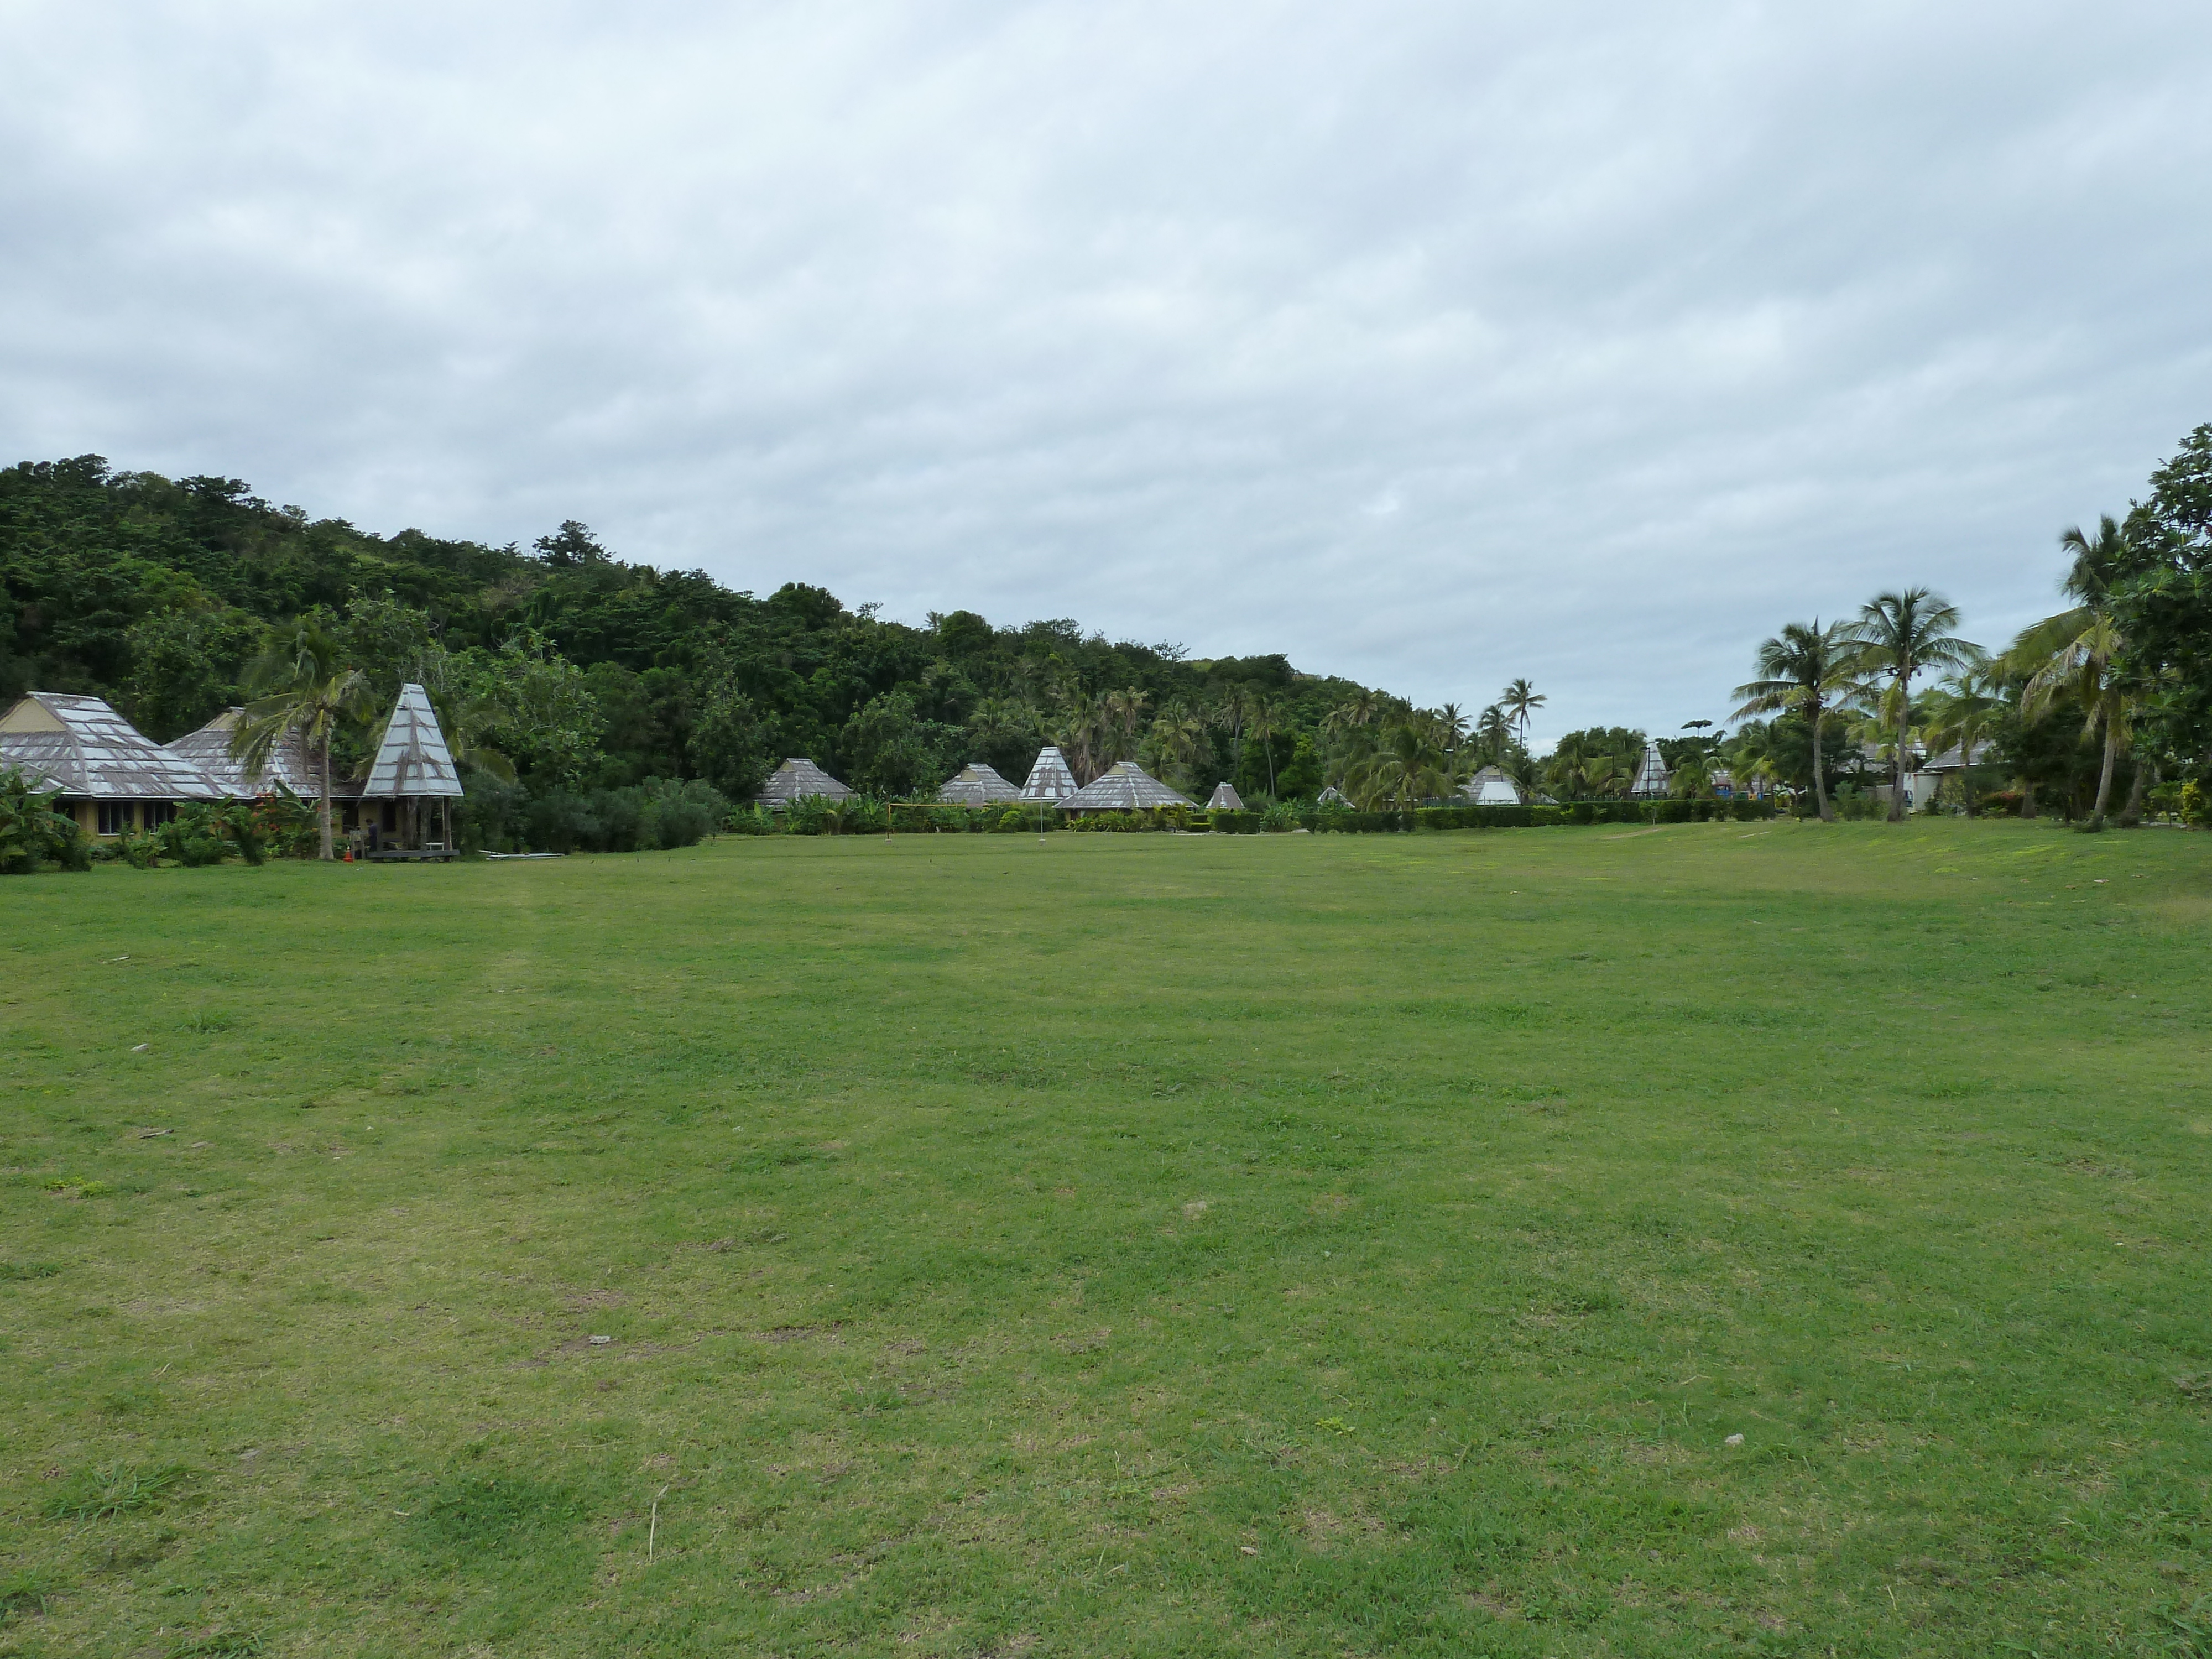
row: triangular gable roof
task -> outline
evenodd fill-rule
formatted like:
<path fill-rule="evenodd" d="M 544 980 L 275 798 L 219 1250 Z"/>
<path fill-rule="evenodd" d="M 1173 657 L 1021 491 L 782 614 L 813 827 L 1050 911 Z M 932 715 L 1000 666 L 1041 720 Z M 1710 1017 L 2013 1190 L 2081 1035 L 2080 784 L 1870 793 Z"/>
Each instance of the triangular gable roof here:
<path fill-rule="evenodd" d="M 257 775 L 249 779 L 244 762 L 233 757 L 230 745 L 242 719 L 243 710 L 234 707 L 198 729 L 162 746 L 167 753 L 198 768 L 227 795 L 246 799 L 273 792 L 279 785 L 304 799 L 319 799 L 320 786 L 297 728 L 287 731 L 275 742 Z M 347 780 L 333 777 L 333 797 L 346 795 L 350 788 Z"/>
<path fill-rule="evenodd" d="M 1316 798 L 1317 804 L 1334 803 L 1350 805 L 1350 801 L 1335 786 L 1332 785 L 1325 787 Z"/>
<path fill-rule="evenodd" d="M 1060 748 L 1048 745 L 1040 750 L 1019 796 L 1023 800 L 1059 803 L 1076 793 L 1077 787 L 1073 775 Z"/>
<path fill-rule="evenodd" d="M 1237 793 L 1230 782 L 1224 781 L 1218 785 L 1206 804 L 1208 810 L 1243 811 L 1245 807 Z"/>
<path fill-rule="evenodd" d="M 1149 775 L 1132 762 L 1119 762 L 1100 778 L 1058 803 L 1062 811 L 1133 810 L 1177 805 L 1190 806 L 1192 802 Z"/>
<path fill-rule="evenodd" d="M 464 794 L 455 766 L 424 688 L 416 683 L 404 684 L 361 795 L 365 799 L 459 798 Z"/>
<path fill-rule="evenodd" d="M 200 768 L 152 743 L 100 698 L 33 691 L 0 716 L 0 767 L 14 766 L 31 775 L 35 785 L 82 799 L 177 800 L 221 799 L 226 792 Z"/>
<path fill-rule="evenodd" d="M 1020 792 L 987 763 L 971 763 L 940 787 L 938 793 L 940 802 L 975 805 L 1014 803 L 1021 799 Z"/>
<path fill-rule="evenodd" d="M 799 798 L 817 797 L 837 801 L 850 799 L 854 792 L 806 757 L 794 757 L 785 760 L 767 780 L 757 798 L 760 803 L 776 808 Z"/>
<path fill-rule="evenodd" d="M 1648 798 L 1665 795 L 1668 787 L 1669 775 L 1655 741 L 1649 744 L 1630 792 L 1632 798 Z"/>

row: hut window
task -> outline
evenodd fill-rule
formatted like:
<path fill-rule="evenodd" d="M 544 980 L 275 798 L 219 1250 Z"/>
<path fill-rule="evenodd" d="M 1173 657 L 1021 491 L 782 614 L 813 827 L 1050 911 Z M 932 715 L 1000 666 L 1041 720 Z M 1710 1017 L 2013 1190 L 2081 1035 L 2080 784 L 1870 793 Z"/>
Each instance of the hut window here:
<path fill-rule="evenodd" d="M 176 805 L 171 801 L 147 802 L 144 806 L 144 823 L 148 830 L 172 823 L 176 816 Z"/>
<path fill-rule="evenodd" d="M 96 804 L 96 832 L 101 836 L 114 836 L 125 833 L 131 828 L 131 811 L 127 803 L 100 802 Z"/>

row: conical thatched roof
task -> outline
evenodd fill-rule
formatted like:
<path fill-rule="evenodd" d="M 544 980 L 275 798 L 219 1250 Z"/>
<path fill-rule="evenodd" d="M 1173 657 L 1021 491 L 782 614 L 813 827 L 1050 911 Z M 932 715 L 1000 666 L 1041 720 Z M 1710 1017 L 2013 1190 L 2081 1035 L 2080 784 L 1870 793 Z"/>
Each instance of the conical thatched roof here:
<path fill-rule="evenodd" d="M 224 711 L 201 728 L 162 745 L 167 752 L 198 767 L 230 795 L 245 799 L 275 792 L 278 785 L 305 799 L 319 798 L 320 785 L 297 728 L 286 731 L 274 744 L 255 775 L 249 777 L 245 762 L 233 757 L 230 745 L 242 719 L 243 709 L 234 708 Z M 345 779 L 333 776 L 333 797 L 348 794 L 350 787 Z"/>
<path fill-rule="evenodd" d="M 1022 799 L 1021 793 L 987 763 L 971 763 L 940 787 L 938 793 L 939 800 L 950 804 L 979 805 L 1013 803 Z"/>
<path fill-rule="evenodd" d="M 1649 743 L 1630 793 L 1632 798 L 1644 799 L 1664 796 L 1668 788 L 1669 775 L 1656 742 Z"/>
<path fill-rule="evenodd" d="M 423 686 L 410 683 L 403 684 L 361 796 L 365 799 L 459 798 L 464 794 L 456 768 Z"/>
<path fill-rule="evenodd" d="M 34 788 L 59 789 L 70 796 L 94 799 L 189 800 L 222 799 L 225 793 L 220 783 L 189 760 L 152 743 L 103 700 L 93 696 L 33 691 L 0 714 L 0 769 L 14 767 L 27 775 Z"/>
<path fill-rule="evenodd" d="M 1350 801 L 1335 786 L 1332 785 L 1324 788 L 1317 798 L 1317 804 L 1335 803 L 1350 806 Z"/>
<path fill-rule="evenodd" d="M 1206 803 L 1208 811 L 1243 811 L 1245 806 L 1231 784 L 1225 781 L 1218 785 Z"/>
<path fill-rule="evenodd" d="M 1060 750 L 1054 745 L 1042 748 L 1019 796 L 1024 800 L 1058 803 L 1076 793 L 1077 787 L 1073 774 Z"/>
<path fill-rule="evenodd" d="M 1520 805 L 1526 799 L 1518 783 L 1500 768 L 1492 765 L 1484 767 L 1467 781 L 1459 793 L 1462 799 L 1477 805 Z"/>
<path fill-rule="evenodd" d="M 1072 811 L 1146 809 L 1178 805 L 1188 807 L 1194 804 L 1140 769 L 1133 762 L 1120 762 L 1091 784 L 1059 802 L 1061 810 Z"/>
<path fill-rule="evenodd" d="M 807 797 L 819 797 L 839 802 L 851 799 L 853 791 L 805 757 L 794 757 L 785 760 L 766 781 L 757 798 L 760 803 L 774 808 L 783 806 L 794 799 Z"/>

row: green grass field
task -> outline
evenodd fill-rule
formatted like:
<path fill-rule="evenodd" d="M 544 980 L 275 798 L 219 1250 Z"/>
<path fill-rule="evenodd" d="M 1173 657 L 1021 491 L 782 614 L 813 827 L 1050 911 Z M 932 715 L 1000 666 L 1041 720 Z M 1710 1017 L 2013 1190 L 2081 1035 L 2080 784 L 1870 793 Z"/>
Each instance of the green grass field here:
<path fill-rule="evenodd" d="M 1 883 L 0 1653 L 133 1655 L 2207 1654 L 2183 1632 L 2212 1583 L 2212 1326 L 2202 1252 L 2212 1216 L 2212 837 L 1949 822 L 1292 837 L 1074 836 L 733 841 L 683 853 L 442 868 L 104 869 Z"/>

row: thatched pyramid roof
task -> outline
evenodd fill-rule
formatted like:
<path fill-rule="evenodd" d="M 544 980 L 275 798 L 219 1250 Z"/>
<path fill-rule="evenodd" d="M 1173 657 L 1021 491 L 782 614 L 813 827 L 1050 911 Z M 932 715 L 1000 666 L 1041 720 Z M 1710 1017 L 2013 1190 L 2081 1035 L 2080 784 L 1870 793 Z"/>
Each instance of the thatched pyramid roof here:
<path fill-rule="evenodd" d="M 363 799 L 460 798 L 464 793 L 451 755 L 423 686 L 409 682 L 403 684 L 362 793 Z"/>
<path fill-rule="evenodd" d="M 1333 802 L 1347 805 L 1351 805 L 1349 800 L 1335 786 L 1332 785 L 1324 788 L 1316 799 L 1318 804 Z"/>
<path fill-rule="evenodd" d="M 1243 811 L 1245 806 L 1231 784 L 1225 781 L 1218 785 L 1206 803 L 1207 810 Z"/>
<path fill-rule="evenodd" d="M 1656 742 L 1647 743 L 1647 748 L 1630 792 L 1632 797 L 1645 799 L 1666 795 L 1668 787 L 1669 775 Z"/>
<path fill-rule="evenodd" d="M 1520 805 L 1526 798 L 1518 783 L 1501 768 L 1492 765 L 1482 768 L 1462 786 L 1459 793 L 1462 799 L 1478 805 Z"/>
<path fill-rule="evenodd" d="M 1020 792 L 987 763 L 971 763 L 940 787 L 938 793 L 940 801 L 949 804 L 979 805 L 1015 803 L 1022 799 Z"/>
<path fill-rule="evenodd" d="M 1133 763 L 1125 761 L 1117 763 L 1095 781 L 1059 802 L 1062 811 L 1102 811 L 1144 809 L 1178 805 L 1189 806 L 1194 804 L 1149 775 Z"/>
<path fill-rule="evenodd" d="M 280 785 L 301 799 L 313 799 L 320 796 L 320 784 L 297 728 L 289 729 L 276 740 L 255 775 L 249 777 L 245 762 L 233 757 L 230 745 L 242 719 L 243 710 L 234 707 L 217 715 L 204 726 L 162 745 L 167 752 L 198 767 L 230 795 L 246 799 L 272 792 Z M 333 776 L 333 796 L 347 795 L 352 787 L 346 779 Z"/>
<path fill-rule="evenodd" d="M 760 803 L 775 808 L 805 797 L 819 797 L 836 801 L 849 800 L 854 792 L 805 757 L 786 759 L 766 781 L 757 798 Z"/>
<path fill-rule="evenodd" d="M 1057 803 L 1076 793 L 1077 787 L 1073 775 L 1060 748 L 1048 745 L 1041 750 L 1019 796 L 1024 800 Z"/>
<path fill-rule="evenodd" d="M 0 768 L 15 767 L 28 775 L 34 787 L 58 788 L 70 796 L 95 799 L 189 800 L 222 799 L 225 793 L 221 784 L 189 760 L 153 744 L 104 701 L 94 696 L 33 691 L 0 715 Z"/>

